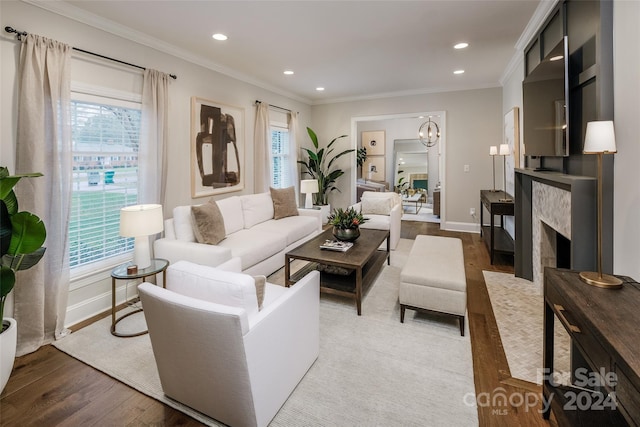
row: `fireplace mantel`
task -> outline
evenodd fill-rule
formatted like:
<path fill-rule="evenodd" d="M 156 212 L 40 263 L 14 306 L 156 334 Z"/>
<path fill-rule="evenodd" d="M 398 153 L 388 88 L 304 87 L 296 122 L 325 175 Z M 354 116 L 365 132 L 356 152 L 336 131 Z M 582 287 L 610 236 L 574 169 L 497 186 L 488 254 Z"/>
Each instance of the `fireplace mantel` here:
<path fill-rule="evenodd" d="M 538 171 L 531 169 L 515 169 L 515 220 L 516 224 L 515 253 L 515 275 L 533 281 L 533 268 L 532 209 L 533 205 L 532 194 L 533 182 L 538 182 L 568 191 L 570 195 L 571 262 L 571 269 L 581 271 L 585 270 L 590 271 L 596 269 L 596 179 L 592 177 L 571 175 L 548 171 Z M 542 203 L 547 201 L 536 201 Z"/>

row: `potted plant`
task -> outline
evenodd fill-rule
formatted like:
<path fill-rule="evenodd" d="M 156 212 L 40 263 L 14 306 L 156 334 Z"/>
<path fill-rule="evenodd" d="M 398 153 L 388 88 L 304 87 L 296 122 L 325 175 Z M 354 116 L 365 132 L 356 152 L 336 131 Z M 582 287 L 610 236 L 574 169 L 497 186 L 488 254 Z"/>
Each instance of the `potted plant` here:
<path fill-rule="evenodd" d="M 328 205 L 328 197 L 329 193 L 335 190 L 341 191 L 334 185 L 338 178 L 344 174 L 344 171 L 340 169 L 331 169 L 334 162 L 340 157 L 354 151 L 354 149 L 347 149 L 331 157 L 334 150 L 333 145 L 338 139 L 346 137 L 348 135 L 342 135 L 334 139 L 324 148 L 319 148 L 318 139 L 315 133 L 311 128 L 307 127 L 307 131 L 316 151 L 304 148 L 308 155 L 308 161 L 299 160 L 298 163 L 304 166 L 303 172 L 309 175 L 318 181 L 319 192 L 313 195 L 314 204 L 319 206 Z"/>
<path fill-rule="evenodd" d="M 10 176 L 7 167 L 0 167 L 0 318 L 2 318 L 2 329 L 0 333 L 0 393 L 4 388 L 12 370 L 16 350 L 17 338 L 17 324 L 13 318 L 4 318 L 4 307 L 7 297 L 14 287 L 16 280 L 16 271 L 25 270 L 37 264 L 44 255 L 46 248 L 42 247 L 46 238 L 46 227 L 40 218 L 29 212 L 19 212 L 17 199 L 13 188 L 21 178 L 42 176 L 41 172 Z"/>
<path fill-rule="evenodd" d="M 329 224 L 333 225 L 333 234 L 338 240 L 347 241 L 355 241 L 360 235 L 359 226 L 369 219 L 365 218 L 360 211 L 357 211 L 352 207 L 345 210 L 341 208 L 335 209 L 331 215 L 329 215 L 328 220 Z"/>

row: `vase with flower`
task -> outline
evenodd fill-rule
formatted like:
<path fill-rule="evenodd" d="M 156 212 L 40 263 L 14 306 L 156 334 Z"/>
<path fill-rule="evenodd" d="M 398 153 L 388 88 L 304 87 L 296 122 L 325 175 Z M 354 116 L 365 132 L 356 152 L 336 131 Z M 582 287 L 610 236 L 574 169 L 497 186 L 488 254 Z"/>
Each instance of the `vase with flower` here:
<path fill-rule="evenodd" d="M 333 234 L 336 239 L 343 241 L 355 241 L 360 235 L 360 231 L 359 226 L 369 219 L 365 218 L 360 211 L 357 211 L 351 207 L 346 209 L 338 208 L 333 211 L 328 217 L 328 223 L 333 225 Z"/>

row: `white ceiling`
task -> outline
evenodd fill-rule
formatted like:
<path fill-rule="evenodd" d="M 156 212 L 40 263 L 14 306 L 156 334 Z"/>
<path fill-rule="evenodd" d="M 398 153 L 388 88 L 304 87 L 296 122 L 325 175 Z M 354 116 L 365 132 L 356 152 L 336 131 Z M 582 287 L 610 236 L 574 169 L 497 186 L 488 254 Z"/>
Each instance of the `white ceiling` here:
<path fill-rule="evenodd" d="M 517 52 L 516 44 L 539 5 L 539 0 L 458 1 L 188 1 L 184 0 L 144 1 L 77 1 L 55 2 L 68 15 L 159 49 L 307 103 L 317 104 L 342 100 L 498 86 L 500 78 Z M 216 42 L 210 37 L 218 31 L 229 36 L 227 42 Z M 452 46 L 461 40 L 470 43 L 468 49 L 454 50 Z M 284 69 L 294 70 L 294 76 L 284 76 Z M 464 75 L 453 75 L 455 69 L 465 69 Z M 325 92 L 316 92 L 316 86 L 326 87 Z"/>

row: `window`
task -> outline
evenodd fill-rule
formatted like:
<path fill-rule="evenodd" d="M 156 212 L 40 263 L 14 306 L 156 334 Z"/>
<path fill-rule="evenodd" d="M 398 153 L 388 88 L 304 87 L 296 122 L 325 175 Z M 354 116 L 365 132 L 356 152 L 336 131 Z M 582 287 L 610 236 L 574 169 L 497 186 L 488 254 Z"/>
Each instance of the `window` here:
<path fill-rule="evenodd" d="M 122 207 L 137 203 L 138 162 L 138 148 L 140 133 L 141 107 L 139 103 L 73 93 L 71 106 L 73 165 L 73 187 L 71 216 L 69 226 L 70 252 L 70 265 L 71 269 L 95 268 L 97 263 L 131 251 L 133 247 L 133 240 L 119 237 L 119 214 Z"/>
<path fill-rule="evenodd" d="M 271 129 L 272 179 L 271 186 L 274 188 L 285 188 L 293 185 L 291 175 L 289 141 L 289 132 L 286 125 L 274 124 L 272 122 Z"/>

